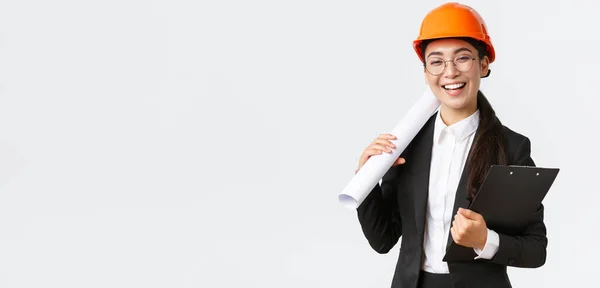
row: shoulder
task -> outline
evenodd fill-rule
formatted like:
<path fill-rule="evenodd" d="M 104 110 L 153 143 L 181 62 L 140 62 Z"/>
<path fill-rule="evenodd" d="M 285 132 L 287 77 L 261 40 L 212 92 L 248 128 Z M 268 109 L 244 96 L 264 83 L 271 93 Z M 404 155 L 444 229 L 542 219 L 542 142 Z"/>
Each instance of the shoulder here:
<path fill-rule="evenodd" d="M 515 131 L 508 127 L 504 125 L 503 126 L 503 133 L 508 145 L 511 146 L 518 145 L 522 143 L 524 141 L 529 141 L 529 138 L 525 135 Z"/>
<path fill-rule="evenodd" d="M 511 164 L 519 164 L 524 156 L 528 158 L 531 152 L 531 142 L 528 136 L 513 130 L 507 126 L 503 125 L 503 132 L 507 147 L 508 159 Z"/>
<path fill-rule="evenodd" d="M 431 147 L 431 143 L 435 124 L 435 119 L 438 112 L 433 113 L 428 119 L 411 140 L 404 151 L 401 155 L 401 157 L 409 157 L 414 154 L 416 149 L 422 149 L 425 147 Z"/>

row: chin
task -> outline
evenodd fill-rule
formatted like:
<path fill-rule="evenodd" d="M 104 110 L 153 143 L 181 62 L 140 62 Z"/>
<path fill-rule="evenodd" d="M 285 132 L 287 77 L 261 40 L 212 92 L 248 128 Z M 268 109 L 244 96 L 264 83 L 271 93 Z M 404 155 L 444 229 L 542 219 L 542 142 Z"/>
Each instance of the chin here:
<path fill-rule="evenodd" d="M 447 98 L 442 100 L 441 103 L 449 108 L 456 110 L 460 110 L 465 108 L 468 107 L 468 101 L 466 101 L 467 99 L 460 97 L 462 98 L 453 98 L 449 99 Z"/>

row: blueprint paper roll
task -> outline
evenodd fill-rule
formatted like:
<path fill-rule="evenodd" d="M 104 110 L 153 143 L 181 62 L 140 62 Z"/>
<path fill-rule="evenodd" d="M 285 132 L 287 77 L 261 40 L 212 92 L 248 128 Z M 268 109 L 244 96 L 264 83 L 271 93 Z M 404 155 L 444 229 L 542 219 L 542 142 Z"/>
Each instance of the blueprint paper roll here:
<path fill-rule="evenodd" d="M 435 96 L 427 86 L 427 89 L 414 105 L 409 110 L 405 116 L 393 129 L 390 133 L 396 136 L 396 140 L 390 141 L 395 144 L 396 148 L 392 149 L 392 153 L 385 153 L 371 156 L 359 171 L 355 175 L 339 195 L 338 199 L 341 204 L 347 208 L 356 209 L 360 205 L 397 159 L 410 143 L 432 115 L 436 112 L 440 104 Z"/>

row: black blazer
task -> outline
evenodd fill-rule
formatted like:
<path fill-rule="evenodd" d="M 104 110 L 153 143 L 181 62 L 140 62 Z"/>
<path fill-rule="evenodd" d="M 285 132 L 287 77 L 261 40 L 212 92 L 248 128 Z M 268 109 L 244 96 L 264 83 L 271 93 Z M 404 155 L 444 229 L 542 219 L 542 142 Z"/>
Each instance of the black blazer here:
<path fill-rule="evenodd" d="M 381 185 L 377 184 L 357 209 L 358 218 L 363 232 L 371 247 L 380 254 L 389 252 L 401 238 L 400 252 L 391 286 L 393 288 L 416 288 L 421 267 L 428 192 L 430 164 L 432 152 L 435 114 L 433 115 L 410 143 L 401 156 L 406 159 L 406 163 L 390 168 L 383 177 Z M 496 254 L 491 260 L 479 259 L 468 262 L 449 262 L 448 266 L 454 288 L 471 287 L 511 287 L 507 272 L 507 266 L 534 268 L 542 266 L 545 262 L 547 242 L 546 229 L 543 219 L 544 208 L 543 204 L 533 217 L 528 227 L 519 235 L 508 235 L 487 226 L 499 234 L 499 246 Z M 535 166 L 534 162 L 530 156 L 530 139 L 505 127 L 503 133 L 507 139 L 509 164 Z M 457 213 L 458 207 L 468 208 L 470 201 L 467 196 L 467 166 L 462 174 L 456 194 L 453 215 Z M 448 244 L 453 240 L 450 234 Z M 473 259 L 477 255 L 473 252 Z"/>

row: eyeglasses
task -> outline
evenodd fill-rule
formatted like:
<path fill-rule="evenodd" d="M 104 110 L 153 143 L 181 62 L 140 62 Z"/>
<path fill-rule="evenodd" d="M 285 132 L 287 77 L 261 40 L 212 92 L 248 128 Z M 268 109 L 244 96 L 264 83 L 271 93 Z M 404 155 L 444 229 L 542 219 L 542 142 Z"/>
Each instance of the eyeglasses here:
<path fill-rule="evenodd" d="M 431 74 L 435 76 L 441 75 L 444 71 L 446 67 L 446 62 L 453 62 L 454 66 L 458 71 L 462 72 L 466 72 L 470 71 L 473 65 L 473 61 L 477 59 L 477 57 L 472 57 L 469 55 L 459 55 L 453 60 L 445 60 L 439 57 L 432 57 L 428 59 L 424 65 L 427 71 Z"/>

